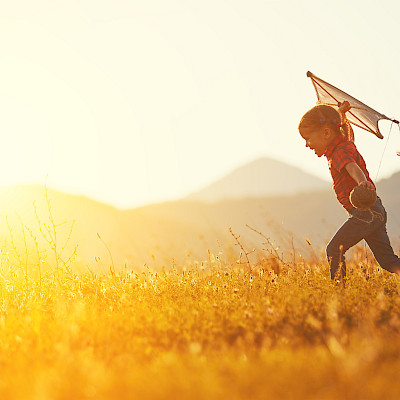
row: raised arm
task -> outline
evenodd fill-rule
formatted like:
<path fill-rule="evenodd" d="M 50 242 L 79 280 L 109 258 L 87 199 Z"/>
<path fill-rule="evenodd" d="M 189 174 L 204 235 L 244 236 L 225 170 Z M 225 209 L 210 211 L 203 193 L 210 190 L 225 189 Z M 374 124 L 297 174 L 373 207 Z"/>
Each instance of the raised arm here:
<path fill-rule="evenodd" d="M 352 128 L 351 125 L 347 119 L 346 114 L 346 112 L 350 110 L 351 108 L 350 104 L 348 101 L 344 101 L 339 107 L 338 111 L 340 115 L 342 128 L 348 140 L 354 142 L 354 133 Z"/>

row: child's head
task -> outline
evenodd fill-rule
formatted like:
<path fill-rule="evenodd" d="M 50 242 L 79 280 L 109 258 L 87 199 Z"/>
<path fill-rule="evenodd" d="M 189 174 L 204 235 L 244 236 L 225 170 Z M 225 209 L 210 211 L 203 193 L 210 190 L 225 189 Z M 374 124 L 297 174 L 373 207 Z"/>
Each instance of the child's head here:
<path fill-rule="evenodd" d="M 341 135 L 341 119 L 339 113 L 334 108 L 327 105 L 317 105 L 304 114 L 299 124 L 298 128 L 301 135 L 306 141 L 306 146 L 314 150 L 318 157 L 323 155 L 328 145 L 337 135 Z"/>
<path fill-rule="evenodd" d="M 304 114 L 299 124 L 299 128 L 300 134 L 303 129 L 312 129 L 321 130 L 325 127 L 328 127 L 333 130 L 336 134 L 340 134 L 341 119 L 338 111 L 332 107 L 327 105 L 317 105 Z"/>

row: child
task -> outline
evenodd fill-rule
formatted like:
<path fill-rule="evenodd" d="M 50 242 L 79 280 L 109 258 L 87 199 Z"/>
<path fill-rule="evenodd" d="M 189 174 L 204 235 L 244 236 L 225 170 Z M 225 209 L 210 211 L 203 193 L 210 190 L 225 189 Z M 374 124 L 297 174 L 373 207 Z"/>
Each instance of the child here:
<path fill-rule="evenodd" d="M 338 111 L 327 105 L 317 105 L 307 112 L 302 118 L 298 128 L 301 135 L 306 142 L 306 146 L 313 150 L 318 157 L 324 155 L 327 159 L 333 182 L 333 188 L 339 201 L 349 214 L 349 218 L 336 233 L 326 248 L 327 257 L 330 264 L 331 279 L 334 279 L 337 272 L 340 278 L 346 276 L 345 252 L 364 238 L 380 266 L 391 272 L 400 273 L 400 258 L 394 254 L 386 230 L 387 214 L 379 197 L 369 210 L 361 210 L 353 207 L 350 201 L 349 196 L 353 188 L 358 185 L 363 186 L 375 192 L 375 186 L 368 173 L 364 159 L 358 151 L 353 141 L 353 131 L 344 114 L 351 108 L 347 101 L 341 104 Z"/>

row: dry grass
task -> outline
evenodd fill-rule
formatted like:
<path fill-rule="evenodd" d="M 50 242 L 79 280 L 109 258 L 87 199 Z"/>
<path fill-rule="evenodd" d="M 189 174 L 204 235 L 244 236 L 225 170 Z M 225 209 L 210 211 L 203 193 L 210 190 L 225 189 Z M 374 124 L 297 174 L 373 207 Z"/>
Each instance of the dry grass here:
<path fill-rule="evenodd" d="M 350 265 L 346 289 L 330 281 L 325 263 L 309 265 L 303 262 L 279 270 L 279 276 L 270 268 L 269 261 L 253 266 L 252 274 L 211 257 L 209 261 L 187 269 L 137 273 L 126 271 L 118 275 L 112 272 L 99 275 L 91 273 L 75 274 L 67 270 L 43 273 L 41 279 L 24 274 L 24 267 L 7 266 L 4 260 L 0 281 L 0 399 L 183 399 L 398 399 L 400 394 L 400 317 L 399 278 L 372 266 L 360 267 L 359 263 Z"/>

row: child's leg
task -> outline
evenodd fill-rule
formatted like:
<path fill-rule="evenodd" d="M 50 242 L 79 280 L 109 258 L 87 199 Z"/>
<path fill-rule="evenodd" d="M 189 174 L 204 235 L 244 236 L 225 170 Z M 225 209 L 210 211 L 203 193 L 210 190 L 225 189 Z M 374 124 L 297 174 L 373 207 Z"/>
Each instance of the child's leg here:
<path fill-rule="evenodd" d="M 334 279 L 336 274 L 341 266 L 340 274 L 343 278 L 346 274 L 346 265 L 344 256 L 347 250 L 355 245 L 363 239 L 365 234 L 365 225 L 352 217 L 350 217 L 336 233 L 327 246 L 326 251 L 327 258 L 330 265 L 330 274 L 332 279 Z"/>
<path fill-rule="evenodd" d="M 346 272 L 346 267 L 344 255 L 346 251 L 366 237 L 371 235 L 378 230 L 384 229 L 386 222 L 386 213 L 379 199 L 372 208 L 373 212 L 356 210 L 352 216 L 344 223 L 334 236 L 328 245 L 326 251 L 331 270 L 331 278 L 333 279 L 341 264 L 342 266 L 341 276 L 345 276 Z"/>
<path fill-rule="evenodd" d="M 397 272 L 400 268 L 400 259 L 394 252 L 392 247 L 386 230 L 386 226 L 382 227 L 384 228 L 379 229 L 375 232 L 369 236 L 365 237 L 365 240 L 369 246 L 375 257 L 380 266 L 385 269 L 391 272 Z"/>

